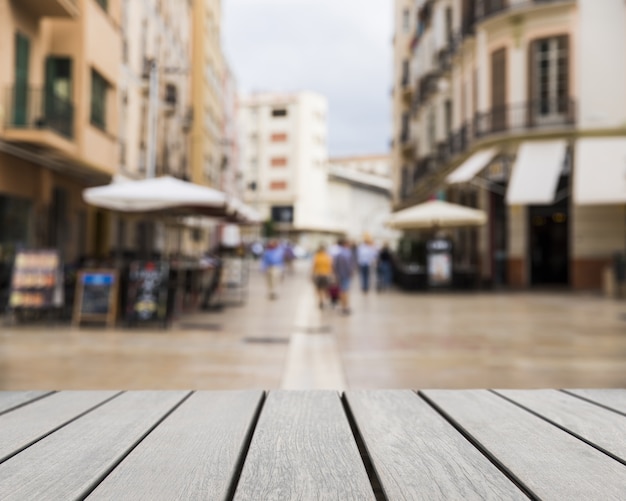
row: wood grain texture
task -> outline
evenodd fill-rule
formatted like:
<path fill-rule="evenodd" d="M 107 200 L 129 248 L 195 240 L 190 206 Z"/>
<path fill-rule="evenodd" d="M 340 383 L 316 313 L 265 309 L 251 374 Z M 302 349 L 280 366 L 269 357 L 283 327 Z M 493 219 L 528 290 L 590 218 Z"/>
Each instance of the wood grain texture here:
<path fill-rule="evenodd" d="M 626 415 L 626 389 L 573 389 L 564 391 L 597 403 L 622 413 Z"/>
<path fill-rule="evenodd" d="M 6 412 L 52 393 L 54 393 L 49 391 L 2 391 L 0 394 L 0 414 Z"/>
<path fill-rule="evenodd" d="M 486 499 L 501 500 L 528 499 L 525 494 L 473 446 L 448 422 L 413 392 L 408 390 L 389 391 L 350 391 L 346 393 L 346 398 L 387 499 Z"/>
<path fill-rule="evenodd" d="M 543 499 L 623 499 L 626 488 L 626 468 L 620 463 L 555 426 L 507 401 L 501 397 L 486 390 L 429 390 L 420 392 L 433 402 L 462 428 L 533 493 Z"/>
<path fill-rule="evenodd" d="M 374 499 L 374 494 L 338 394 L 334 392 L 321 390 L 303 392 L 281 391 L 271 392 L 266 400 L 247 455 L 235 496 L 239 500 L 267 500 L 312 499 L 362 500 Z"/>
<path fill-rule="evenodd" d="M 132 493 L 131 499 L 166 500 L 226 499 L 238 468 L 243 448 L 252 429 L 255 416 L 262 400 L 263 393 L 259 391 L 238 391 L 226 392 L 208 391 L 195 393 L 170 415 L 136 448 L 115 469 L 93 492 L 88 499 L 103 500 L 124 499 Z"/>
<path fill-rule="evenodd" d="M 19 408 L 11 412 L 0 416 L 0 462 L 21 449 L 31 444 L 47 434 L 113 396 L 118 392 L 112 391 L 68 391 L 53 394 L 43 399 L 35 401 L 24 407 Z"/>
<path fill-rule="evenodd" d="M 0 465 L 0 492 L 3 500 L 43 499 L 50 500 L 65 500 L 79 498 L 92 489 L 152 428 L 189 393 L 181 391 L 138 391 L 124 393 L 33 445 Z"/>
<path fill-rule="evenodd" d="M 555 390 L 499 390 L 495 393 L 500 394 L 531 410 L 580 437 L 621 459 L 626 461 L 626 416 L 616 413 L 562 392 Z"/>

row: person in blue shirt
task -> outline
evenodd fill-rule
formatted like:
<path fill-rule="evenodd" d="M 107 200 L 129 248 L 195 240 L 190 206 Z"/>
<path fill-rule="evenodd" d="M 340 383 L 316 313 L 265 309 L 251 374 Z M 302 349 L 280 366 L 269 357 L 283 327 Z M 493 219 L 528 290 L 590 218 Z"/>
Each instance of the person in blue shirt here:
<path fill-rule="evenodd" d="M 268 286 L 268 295 L 271 300 L 278 298 L 277 289 L 283 272 L 284 260 L 284 249 L 280 246 L 276 240 L 270 240 L 267 245 L 262 258 L 261 265 L 261 269 L 265 272 Z"/>

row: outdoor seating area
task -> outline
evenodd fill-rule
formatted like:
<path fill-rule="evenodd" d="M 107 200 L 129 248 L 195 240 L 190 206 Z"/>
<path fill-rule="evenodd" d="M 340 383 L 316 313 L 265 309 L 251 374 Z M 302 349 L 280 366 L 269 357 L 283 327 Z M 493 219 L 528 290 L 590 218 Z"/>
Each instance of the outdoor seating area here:
<path fill-rule="evenodd" d="M 0 392 L 0 491 L 5 499 L 328 499 L 572 499 L 621 499 L 626 491 L 626 390 L 426 390 L 417 392 L 406 390 L 354 391 L 243 391 L 156 391 Z"/>

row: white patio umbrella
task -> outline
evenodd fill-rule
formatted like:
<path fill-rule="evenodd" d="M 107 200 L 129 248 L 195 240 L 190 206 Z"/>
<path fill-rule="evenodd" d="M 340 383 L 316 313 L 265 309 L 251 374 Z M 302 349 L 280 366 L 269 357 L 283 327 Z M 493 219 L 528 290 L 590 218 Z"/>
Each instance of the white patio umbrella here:
<path fill-rule="evenodd" d="M 225 215 L 228 211 L 226 194 L 222 192 L 211 188 L 180 180 L 170 176 L 163 177 L 115 183 L 104 186 L 89 188 L 83 191 L 83 197 L 86 202 L 92 205 L 103 208 L 125 212 L 147 212 L 173 208 L 221 209 Z"/>
<path fill-rule="evenodd" d="M 422 229 L 435 228 L 477 226 L 484 225 L 487 221 L 487 216 L 484 211 L 442 201 L 438 200 L 432 200 L 400 211 L 393 214 L 387 219 L 387 225 L 396 229 Z"/>

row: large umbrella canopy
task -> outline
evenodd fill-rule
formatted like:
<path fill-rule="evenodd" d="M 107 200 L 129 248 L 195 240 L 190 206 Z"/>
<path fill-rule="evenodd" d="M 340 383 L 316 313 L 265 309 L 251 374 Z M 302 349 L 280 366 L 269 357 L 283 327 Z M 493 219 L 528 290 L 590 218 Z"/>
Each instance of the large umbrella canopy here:
<path fill-rule="evenodd" d="M 211 188 L 180 180 L 170 176 L 116 183 L 104 186 L 87 189 L 83 191 L 83 197 L 86 202 L 92 205 L 103 208 L 126 212 L 145 212 L 179 208 L 222 210 L 225 214 L 227 210 L 227 197 L 225 193 Z"/>
<path fill-rule="evenodd" d="M 485 224 L 487 220 L 487 216 L 484 211 L 471 208 L 438 200 L 433 200 L 400 211 L 391 215 L 387 222 L 388 225 L 397 229 L 418 229 L 452 227 L 477 226 Z"/>

